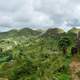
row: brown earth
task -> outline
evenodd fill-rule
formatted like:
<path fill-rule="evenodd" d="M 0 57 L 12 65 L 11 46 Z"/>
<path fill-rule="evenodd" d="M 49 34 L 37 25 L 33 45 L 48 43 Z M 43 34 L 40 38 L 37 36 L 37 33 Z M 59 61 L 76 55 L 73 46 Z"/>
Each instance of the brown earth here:
<path fill-rule="evenodd" d="M 70 64 L 70 70 L 69 68 L 71 76 L 71 80 L 80 80 L 80 76 L 77 74 L 80 73 L 80 61 L 76 55 L 72 58 L 72 60 Z"/>

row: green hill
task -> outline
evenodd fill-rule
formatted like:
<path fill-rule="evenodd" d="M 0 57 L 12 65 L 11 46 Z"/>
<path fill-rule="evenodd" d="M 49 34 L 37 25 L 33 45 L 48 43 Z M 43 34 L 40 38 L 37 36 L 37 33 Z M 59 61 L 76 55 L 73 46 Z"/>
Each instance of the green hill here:
<path fill-rule="evenodd" d="M 17 30 L 13 30 L 6 32 L 0 33 L 0 66 L 0 78 L 4 80 L 5 80 L 6 77 L 6 80 L 71 80 L 69 72 L 69 65 L 71 61 L 72 54 L 71 53 L 71 47 L 75 45 L 75 41 L 76 35 L 72 33 L 65 33 L 64 30 L 56 28 L 50 29 L 49 29 L 45 32 L 46 31 L 33 30 L 28 28 L 24 28 L 24 29 Z M 62 52 L 62 49 L 59 48 L 58 45 L 59 40 L 64 36 L 69 38 L 70 39 L 72 44 L 68 47 L 67 52 L 68 53 L 64 56 Z"/>
<path fill-rule="evenodd" d="M 11 30 L 7 32 L 1 32 L 0 34 L 0 38 L 4 38 L 15 37 L 26 36 L 24 37 L 36 36 L 40 34 L 42 32 L 35 30 L 34 30 L 27 28 L 23 28 L 25 29 L 17 30 Z"/>
<path fill-rule="evenodd" d="M 44 34 L 44 36 L 57 36 L 65 32 L 63 31 L 65 30 L 58 28 L 51 28 L 47 30 Z"/>
<path fill-rule="evenodd" d="M 75 28 L 70 29 L 68 32 L 74 33 L 78 33 L 80 30 L 80 29 L 73 27 Z"/>

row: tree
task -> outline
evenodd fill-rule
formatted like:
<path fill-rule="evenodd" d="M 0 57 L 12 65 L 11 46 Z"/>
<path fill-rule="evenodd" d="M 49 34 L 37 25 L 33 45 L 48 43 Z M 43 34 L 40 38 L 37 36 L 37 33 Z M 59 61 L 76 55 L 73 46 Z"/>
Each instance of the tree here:
<path fill-rule="evenodd" d="M 59 50 L 60 48 L 63 52 L 63 54 L 66 54 L 67 52 L 67 48 L 71 45 L 71 41 L 68 37 L 64 37 L 60 39 L 58 43 Z"/>
<path fill-rule="evenodd" d="M 40 52 L 42 52 L 44 48 L 46 42 L 45 39 L 40 39 L 39 45 L 40 47 Z"/>

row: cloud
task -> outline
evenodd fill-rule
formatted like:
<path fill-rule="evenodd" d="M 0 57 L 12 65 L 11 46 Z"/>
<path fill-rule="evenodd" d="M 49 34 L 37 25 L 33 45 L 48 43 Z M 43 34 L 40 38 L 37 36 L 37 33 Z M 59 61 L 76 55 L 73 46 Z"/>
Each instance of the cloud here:
<path fill-rule="evenodd" d="M 64 24 L 65 21 L 67 21 L 67 25 L 71 20 L 72 23 L 72 20 L 74 24 L 74 20 L 75 20 L 79 21 L 80 19 L 80 12 L 79 14 L 80 10 L 80 0 L 43 0 L 45 1 L 42 0 L 42 7 L 41 8 L 37 8 L 37 11 L 39 9 L 41 11 L 51 16 L 53 17 L 51 18 L 55 21 L 55 25 L 59 25 Z M 76 25 L 75 23 L 74 26 Z"/>
<path fill-rule="evenodd" d="M 55 26 L 59 27 L 60 27 L 60 26 L 67 30 L 68 29 L 73 26 L 78 26 L 79 28 L 80 24 L 80 0 L 0 0 L 0 25 L 2 29 L 2 27 L 15 28 L 29 27 L 42 28 L 57 27 Z"/>

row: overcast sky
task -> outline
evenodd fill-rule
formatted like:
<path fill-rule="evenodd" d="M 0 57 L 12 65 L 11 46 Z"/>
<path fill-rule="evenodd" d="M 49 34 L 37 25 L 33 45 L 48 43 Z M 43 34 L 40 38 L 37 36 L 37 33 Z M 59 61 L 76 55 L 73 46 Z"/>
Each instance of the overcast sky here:
<path fill-rule="evenodd" d="M 4 31 L 14 28 L 19 28 L 28 27 L 36 29 L 40 28 L 42 29 L 46 29 L 52 27 L 57 27 L 64 28 L 66 30 L 70 29 L 71 27 L 78 26 L 79 28 L 80 24 L 80 0 L 0 0 L 0 31 Z"/>

